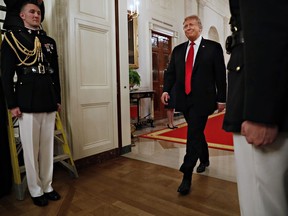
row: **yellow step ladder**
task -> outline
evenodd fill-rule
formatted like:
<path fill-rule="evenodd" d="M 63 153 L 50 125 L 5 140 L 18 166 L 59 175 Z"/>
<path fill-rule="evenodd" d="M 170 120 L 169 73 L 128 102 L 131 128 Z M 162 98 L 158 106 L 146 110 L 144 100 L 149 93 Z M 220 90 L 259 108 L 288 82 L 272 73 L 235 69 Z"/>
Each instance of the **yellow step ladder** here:
<path fill-rule="evenodd" d="M 10 111 L 8 111 L 8 131 L 10 151 L 12 164 L 14 185 L 14 189 L 17 200 L 23 200 L 25 196 L 25 192 L 27 187 L 27 180 L 25 174 L 25 165 L 20 165 L 18 156 L 21 154 L 22 148 L 20 138 L 18 119 L 16 118 L 12 118 Z M 78 178 L 78 173 L 72 157 L 70 149 L 64 129 L 58 112 L 56 113 L 55 128 L 55 133 L 54 137 L 55 145 L 56 148 L 56 143 L 61 146 L 60 150 L 60 154 L 54 156 L 54 163 L 59 162 L 76 178 Z"/>

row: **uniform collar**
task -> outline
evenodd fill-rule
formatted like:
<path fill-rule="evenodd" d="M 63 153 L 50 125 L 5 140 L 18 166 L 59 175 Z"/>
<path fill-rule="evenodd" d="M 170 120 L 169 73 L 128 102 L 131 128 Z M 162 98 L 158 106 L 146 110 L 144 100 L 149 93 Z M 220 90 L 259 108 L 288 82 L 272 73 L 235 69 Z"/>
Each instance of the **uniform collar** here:
<path fill-rule="evenodd" d="M 34 29 L 24 28 L 23 31 L 29 33 L 27 34 L 36 35 L 46 35 L 46 32 L 44 30 L 40 29 L 32 30 Z"/>

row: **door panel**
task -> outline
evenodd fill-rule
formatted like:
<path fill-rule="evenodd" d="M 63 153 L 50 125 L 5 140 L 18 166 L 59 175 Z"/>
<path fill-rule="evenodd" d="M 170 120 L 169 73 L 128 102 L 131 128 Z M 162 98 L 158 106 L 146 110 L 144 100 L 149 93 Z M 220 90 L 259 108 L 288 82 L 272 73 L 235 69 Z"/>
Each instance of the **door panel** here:
<path fill-rule="evenodd" d="M 154 100 L 154 118 L 157 119 L 161 119 L 166 118 L 166 111 L 164 110 L 164 106 L 161 102 L 160 98 L 162 93 L 163 86 L 164 70 L 166 69 L 169 62 L 169 56 L 171 52 L 171 37 L 163 34 L 152 31 L 152 36 L 151 40 L 152 44 L 152 64 L 153 90 L 155 91 Z"/>
<path fill-rule="evenodd" d="M 114 13 L 114 1 L 98 0 L 89 0 L 85 1 L 75 0 L 69 0 L 70 13 L 69 24 L 72 33 L 69 34 L 67 51 L 69 54 L 69 67 L 67 71 L 67 76 L 69 80 L 69 96 L 68 101 L 70 121 L 72 134 L 73 152 L 74 159 L 79 159 L 113 149 L 118 147 L 117 124 L 117 98 L 114 96 L 117 94 L 116 81 L 115 24 Z M 101 10 L 96 9 L 101 5 Z M 96 7 L 93 11 L 91 7 Z"/>

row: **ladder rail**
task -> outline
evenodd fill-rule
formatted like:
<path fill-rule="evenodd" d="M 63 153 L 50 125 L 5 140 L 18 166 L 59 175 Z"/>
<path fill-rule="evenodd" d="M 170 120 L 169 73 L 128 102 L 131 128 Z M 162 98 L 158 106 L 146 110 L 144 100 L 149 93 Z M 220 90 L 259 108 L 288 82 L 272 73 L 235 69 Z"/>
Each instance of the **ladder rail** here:
<path fill-rule="evenodd" d="M 78 175 L 78 173 L 76 167 L 73 160 L 71 152 L 69 147 L 68 140 L 66 136 L 66 134 L 64 130 L 60 116 L 58 112 L 56 112 L 56 119 L 55 123 L 57 131 L 60 131 L 60 135 L 63 136 L 60 138 L 58 133 L 54 136 L 56 139 L 64 141 L 62 145 L 64 154 L 68 155 L 70 160 L 68 162 L 71 166 L 68 167 L 66 166 L 68 168 L 73 172 L 76 178 L 80 177 Z M 72 168 L 72 169 L 69 168 L 73 167 Z M 62 161 L 64 161 L 63 159 Z"/>
<path fill-rule="evenodd" d="M 24 195 L 27 187 L 27 180 L 25 175 L 23 179 L 21 179 L 21 173 L 25 172 L 25 168 L 19 166 L 18 153 L 16 145 L 15 135 L 14 133 L 14 129 L 15 117 L 13 120 L 11 114 L 9 110 L 8 110 L 7 114 L 8 118 L 8 136 L 9 144 L 11 159 L 11 163 L 13 176 L 14 184 L 15 195 L 18 200 L 22 200 L 24 199 Z"/>
<path fill-rule="evenodd" d="M 14 133 L 14 125 L 12 120 L 12 116 L 9 110 L 8 113 L 8 135 L 10 146 L 9 144 L 10 149 L 11 159 L 13 171 L 13 175 L 14 181 L 16 184 L 20 184 L 21 182 L 20 170 L 19 166 L 18 153 L 16 146 L 15 138 Z M 14 156 L 17 155 L 17 157 Z"/>

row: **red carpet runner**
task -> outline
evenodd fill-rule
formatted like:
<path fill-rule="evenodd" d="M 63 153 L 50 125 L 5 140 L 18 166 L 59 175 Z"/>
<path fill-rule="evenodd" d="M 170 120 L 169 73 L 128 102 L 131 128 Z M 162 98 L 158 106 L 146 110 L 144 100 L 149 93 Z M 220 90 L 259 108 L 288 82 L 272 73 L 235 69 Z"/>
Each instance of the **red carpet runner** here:
<path fill-rule="evenodd" d="M 213 148 L 225 150 L 232 151 L 234 150 L 233 145 L 233 140 L 232 133 L 225 132 L 222 128 L 222 125 L 224 116 L 223 112 L 219 114 L 214 114 L 210 116 L 206 125 L 205 131 L 204 131 L 209 148 Z M 186 144 L 187 129 L 187 125 L 188 124 L 185 123 L 178 125 L 178 128 L 173 130 L 166 128 L 161 130 L 155 131 L 151 133 L 140 135 L 140 137 L 167 141 L 174 142 L 182 144 Z"/>

